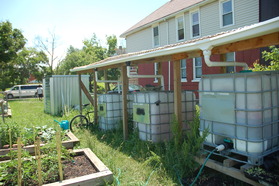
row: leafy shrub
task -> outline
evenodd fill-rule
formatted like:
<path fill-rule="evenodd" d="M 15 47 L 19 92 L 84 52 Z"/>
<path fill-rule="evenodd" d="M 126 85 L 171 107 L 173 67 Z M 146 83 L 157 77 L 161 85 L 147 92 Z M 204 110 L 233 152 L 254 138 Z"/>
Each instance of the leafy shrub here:
<path fill-rule="evenodd" d="M 265 61 L 270 61 L 270 65 L 269 66 L 265 66 L 258 63 L 258 61 L 257 61 L 252 65 L 255 67 L 251 68 L 250 69 L 254 71 L 266 71 L 279 70 L 279 48 L 272 46 L 268 47 L 270 48 L 271 52 L 265 51 L 262 52 L 262 56 Z"/>

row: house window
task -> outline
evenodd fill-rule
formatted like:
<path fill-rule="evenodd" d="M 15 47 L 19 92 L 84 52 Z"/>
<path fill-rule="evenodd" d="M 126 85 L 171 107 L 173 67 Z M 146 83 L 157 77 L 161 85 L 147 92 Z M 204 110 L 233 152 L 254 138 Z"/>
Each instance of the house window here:
<path fill-rule="evenodd" d="M 196 58 L 194 58 L 193 68 L 194 74 L 193 80 L 199 80 L 201 78 L 202 74 L 202 58 L 200 57 Z"/>
<path fill-rule="evenodd" d="M 187 72 L 186 63 L 186 59 L 182 59 L 181 61 L 180 59 L 180 63 L 181 69 L 180 67 L 181 71 L 181 80 L 182 82 L 186 82 L 187 80 Z"/>
<path fill-rule="evenodd" d="M 222 1 L 221 4 L 221 10 L 222 20 L 222 24 L 223 28 L 225 26 L 232 25 L 233 23 L 233 4 L 232 0 L 225 0 L 227 1 Z"/>
<path fill-rule="evenodd" d="M 195 37 L 200 36 L 200 26 L 199 15 L 199 11 L 198 11 L 191 13 L 191 17 L 192 31 L 192 37 Z"/>
<path fill-rule="evenodd" d="M 153 37 L 154 47 L 159 46 L 159 27 L 157 26 L 155 27 L 153 27 Z"/>
<path fill-rule="evenodd" d="M 235 61 L 235 53 L 233 52 L 229 52 L 231 53 L 226 53 L 225 56 L 226 61 L 231 62 Z M 236 72 L 236 70 L 235 66 L 229 66 L 227 67 L 226 68 L 226 73 L 229 73 Z"/>
<path fill-rule="evenodd" d="M 158 63 L 154 63 L 154 75 L 158 75 Z M 158 78 L 154 78 L 154 83 L 157 83 L 158 82 Z"/>
<path fill-rule="evenodd" d="M 178 41 L 183 40 L 184 40 L 184 19 L 182 15 L 181 17 L 179 17 L 175 20 L 177 20 L 177 37 Z"/>

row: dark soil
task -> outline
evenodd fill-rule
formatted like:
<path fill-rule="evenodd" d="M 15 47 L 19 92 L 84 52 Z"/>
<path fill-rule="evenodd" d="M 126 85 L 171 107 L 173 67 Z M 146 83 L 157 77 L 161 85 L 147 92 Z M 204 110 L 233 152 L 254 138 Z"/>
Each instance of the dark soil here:
<path fill-rule="evenodd" d="M 64 171 L 64 180 L 82 176 L 94 173 L 98 172 L 97 171 L 95 168 L 86 157 L 87 156 L 81 155 L 77 156 L 74 156 L 72 161 L 63 161 L 63 165 L 65 166 Z"/>

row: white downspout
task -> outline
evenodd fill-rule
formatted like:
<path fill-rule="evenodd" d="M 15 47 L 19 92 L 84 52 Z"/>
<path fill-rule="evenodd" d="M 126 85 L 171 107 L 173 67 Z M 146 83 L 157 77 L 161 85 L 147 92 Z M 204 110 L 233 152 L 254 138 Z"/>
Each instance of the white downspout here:
<path fill-rule="evenodd" d="M 164 79 L 163 75 L 131 75 L 130 72 L 130 66 L 127 66 L 127 74 L 128 78 L 161 78 L 162 91 L 163 90 L 165 90 L 164 85 Z"/>
<path fill-rule="evenodd" d="M 248 66 L 247 63 L 241 62 L 218 62 L 214 61 L 214 62 L 210 60 L 211 53 L 211 49 L 214 47 L 211 46 L 206 49 L 202 49 L 203 51 L 204 58 L 205 62 L 207 65 L 207 66 L 211 67 L 226 66 L 240 66 L 244 68 L 244 70 L 248 70 Z"/>
<path fill-rule="evenodd" d="M 95 74 L 95 76 L 96 82 L 105 83 L 117 83 L 118 89 L 118 93 L 120 93 L 120 85 L 121 81 L 117 80 L 99 80 L 98 77 L 98 72 L 96 69 Z"/>

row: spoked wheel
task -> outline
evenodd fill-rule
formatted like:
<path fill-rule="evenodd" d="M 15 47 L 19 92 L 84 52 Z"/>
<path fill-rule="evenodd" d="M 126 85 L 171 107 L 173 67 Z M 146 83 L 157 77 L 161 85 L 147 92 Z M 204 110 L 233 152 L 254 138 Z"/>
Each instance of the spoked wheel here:
<path fill-rule="evenodd" d="M 89 123 L 88 124 L 88 119 L 83 115 L 78 115 L 76 116 L 72 119 L 70 123 L 70 128 L 72 132 L 73 130 L 73 132 L 83 128 L 87 128 Z"/>

